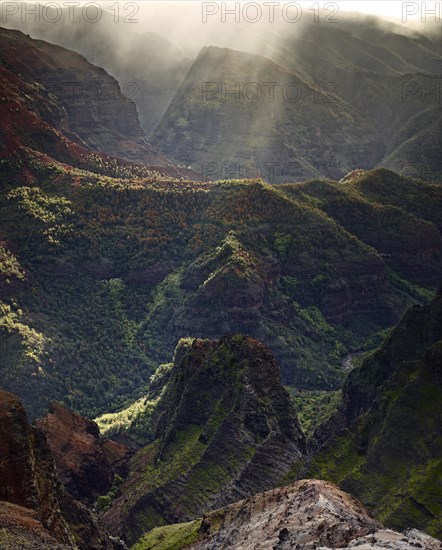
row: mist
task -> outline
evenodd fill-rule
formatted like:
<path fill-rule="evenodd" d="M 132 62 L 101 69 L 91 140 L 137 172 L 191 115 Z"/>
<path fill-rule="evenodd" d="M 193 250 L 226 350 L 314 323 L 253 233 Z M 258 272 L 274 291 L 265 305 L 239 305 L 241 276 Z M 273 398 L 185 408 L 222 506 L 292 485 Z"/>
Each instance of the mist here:
<path fill-rule="evenodd" d="M 360 97 L 355 98 L 355 79 L 371 73 L 389 78 L 399 74 L 416 73 L 440 74 L 440 26 L 429 16 L 424 24 L 421 17 L 410 18 L 405 24 L 399 19 L 345 11 L 336 3 L 323 4 L 329 9 L 311 8 L 323 5 L 306 2 L 269 5 L 255 3 L 241 4 L 235 8 L 235 3 L 195 2 L 103 2 L 71 7 L 62 2 L 52 2 L 50 7 L 29 3 L 2 2 L 2 25 L 22 31 L 34 38 L 45 40 L 79 52 L 91 62 L 102 67 L 117 79 L 124 94 L 135 102 L 143 130 L 147 136 L 152 136 L 171 106 L 200 52 L 208 45 L 258 55 L 261 59 L 251 60 L 243 76 L 253 83 L 263 63 L 262 58 L 269 58 L 281 68 L 276 73 L 287 72 L 287 79 L 298 79 L 302 86 L 319 86 L 337 105 L 352 102 L 361 113 L 368 109 L 376 121 L 383 125 L 384 114 L 382 103 L 359 90 Z M 263 128 L 258 106 L 248 124 L 247 135 L 271 133 L 270 120 L 284 116 L 285 105 L 273 106 L 272 117 Z M 233 65 L 224 69 L 223 78 L 240 78 Z M 416 52 L 423 53 L 417 59 Z"/>

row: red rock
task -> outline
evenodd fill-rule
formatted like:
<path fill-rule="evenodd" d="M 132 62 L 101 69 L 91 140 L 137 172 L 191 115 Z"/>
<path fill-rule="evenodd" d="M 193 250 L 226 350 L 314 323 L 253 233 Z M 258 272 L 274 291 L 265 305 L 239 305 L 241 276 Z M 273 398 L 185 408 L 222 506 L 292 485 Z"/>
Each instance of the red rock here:
<path fill-rule="evenodd" d="M 66 409 L 57 403 L 52 403 L 48 415 L 36 421 L 37 426 L 46 434 L 49 446 L 54 456 L 58 475 L 60 479 L 71 494 L 83 502 L 92 503 L 97 497 L 106 493 L 111 486 L 115 474 L 123 475 L 126 462 L 132 452 L 129 448 L 113 441 L 101 438 L 99 433 L 99 429 L 96 423 Z"/>

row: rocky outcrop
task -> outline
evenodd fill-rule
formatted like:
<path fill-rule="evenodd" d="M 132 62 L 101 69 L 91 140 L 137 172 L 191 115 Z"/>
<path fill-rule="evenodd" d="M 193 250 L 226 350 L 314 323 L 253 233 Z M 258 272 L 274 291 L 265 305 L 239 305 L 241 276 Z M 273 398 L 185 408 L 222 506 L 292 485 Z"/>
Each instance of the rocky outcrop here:
<path fill-rule="evenodd" d="M 414 529 L 403 534 L 384 529 L 381 524 L 369 516 L 363 505 L 331 483 L 318 480 L 303 480 L 291 485 L 260 494 L 209 513 L 191 524 L 173 525 L 154 529 L 139 540 L 137 549 L 141 550 L 165 548 L 174 544 L 176 548 L 190 547 L 196 550 L 297 550 L 347 548 L 359 548 L 363 550 L 379 550 L 384 548 L 394 550 L 413 550 L 417 548 L 428 550 L 439 550 L 440 542 Z"/>
<path fill-rule="evenodd" d="M 353 548 L 357 548 L 360 550 L 379 550 L 383 549 L 390 550 L 414 550 L 418 548 L 426 550 L 439 550 L 441 546 L 440 541 L 433 538 L 420 531 L 414 529 L 406 530 L 403 534 L 386 529 L 382 529 L 364 537 L 351 541 L 349 545 L 342 549 L 347 550 Z M 329 546 L 320 548 L 317 550 L 328 550 Z"/>
<path fill-rule="evenodd" d="M 36 511 L 26 507 L 18 506 L 9 502 L 0 501 L 0 547 L 4 550 L 15 550 L 23 548 L 34 550 L 71 550 L 78 547 L 67 543 L 65 544 L 59 541 L 56 537 L 52 536 L 42 522 L 39 515 Z"/>
<path fill-rule="evenodd" d="M 0 500 L 22 507 L 36 511 L 38 519 L 47 531 L 60 542 L 73 545 L 73 536 L 61 512 L 57 493 L 58 487 L 52 460 L 42 433 L 29 426 L 25 411 L 19 399 L 15 395 L 0 391 L 0 457 Z"/>
<path fill-rule="evenodd" d="M 369 516 L 362 505 L 330 483 L 315 480 L 299 481 L 293 485 L 265 493 L 237 503 L 208 515 L 203 518 L 203 530 L 207 530 L 208 540 L 198 544 L 196 548 L 254 548 L 257 542 L 259 548 L 271 548 L 279 550 L 316 548 L 320 545 L 334 548 L 342 546 L 355 538 L 369 534 L 379 528 L 379 524 Z M 216 532 L 216 526 L 221 524 L 221 528 Z M 215 533 L 211 535 L 212 528 Z"/>
<path fill-rule="evenodd" d="M 47 444 L 45 435 L 37 428 L 29 426 L 24 408 L 18 398 L 6 392 L 0 391 L 0 547 L 7 549 L 27 548 L 35 550 L 48 549 L 61 550 L 67 548 L 81 550 L 124 550 L 124 545 L 116 539 L 111 539 L 102 526 L 95 514 L 67 494 L 57 478 L 53 456 Z"/>
<path fill-rule="evenodd" d="M 129 476 L 121 488 L 122 496 L 116 499 L 102 518 L 110 531 L 132 543 L 145 531 L 159 523 L 183 521 L 195 518 L 204 512 L 272 487 L 288 472 L 291 467 L 306 451 L 305 440 L 288 394 L 281 384 L 277 366 L 268 348 L 257 341 L 240 335 L 223 337 L 219 341 L 197 340 L 181 343 L 177 351 L 167 388 L 156 409 L 153 422 L 156 427 L 156 438 L 153 443 L 136 454 L 132 460 Z"/>
<path fill-rule="evenodd" d="M 88 504 L 92 504 L 99 496 L 104 494 L 110 489 L 115 474 L 124 475 L 129 457 L 131 453 L 128 447 L 107 439 L 101 438 L 96 423 L 66 409 L 57 403 L 52 403 L 48 415 L 36 421 L 37 426 L 45 433 L 50 448 L 54 456 L 58 476 L 73 497 Z"/>

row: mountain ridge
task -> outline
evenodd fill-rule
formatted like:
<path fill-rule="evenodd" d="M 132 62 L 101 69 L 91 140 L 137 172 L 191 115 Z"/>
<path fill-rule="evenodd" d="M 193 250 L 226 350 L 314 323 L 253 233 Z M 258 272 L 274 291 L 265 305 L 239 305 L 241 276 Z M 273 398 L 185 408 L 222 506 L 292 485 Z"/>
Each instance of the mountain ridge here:
<path fill-rule="evenodd" d="M 271 34 L 255 54 L 213 46 L 201 50 L 152 136 L 153 142 L 164 152 L 177 159 L 187 159 L 206 178 L 224 178 L 226 174 L 257 170 L 266 180 L 276 183 L 319 177 L 339 179 L 355 165 L 368 169 L 383 166 L 426 180 L 440 182 L 438 122 L 441 118 L 440 105 L 432 86 L 432 79 L 439 78 L 440 66 L 435 51 L 423 48 L 419 41 L 372 29 L 360 37 L 353 33 L 350 26 L 342 22 L 343 28 L 335 29 L 322 25 L 305 25 L 298 37 Z M 388 43 L 389 37 L 397 51 L 391 51 L 391 67 L 384 62 L 378 67 L 369 67 L 367 52 L 370 48 L 377 48 L 377 55 L 384 59 L 387 46 L 376 45 L 376 41 Z M 416 68 L 409 64 L 410 51 L 419 52 L 419 61 Z M 362 42 L 363 48 L 354 48 L 344 43 Z M 275 175 L 267 173 L 268 163 L 278 171 Z M 328 139 L 332 126 L 336 140 L 331 144 Z M 400 48 L 405 48 L 406 61 L 400 57 Z M 253 72 L 246 60 L 254 57 Z M 289 94 L 283 92 L 289 84 L 293 90 Z M 252 88 L 252 97 L 248 97 L 248 87 Z M 223 89 L 230 91 L 224 100 Z M 272 84 L 270 92 L 264 85 Z M 341 125 L 334 124 L 337 116 Z"/>
<path fill-rule="evenodd" d="M 439 519 L 441 514 L 440 501 L 437 496 L 441 481 L 440 449 L 442 442 L 439 423 L 440 413 L 440 384 L 442 317 L 442 288 L 439 288 L 438 295 L 429 305 L 410 308 L 380 348 L 349 374 L 344 385 L 341 403 L 336 414 L 316 430 L 313 439 L 313 452 L 311 465 L 307 467 L 310 473 L 333 480 L 362 500 L 377 517 L 394 528 L 400 528 L 406 525 L 422 528 L 439 539 L 442 535 Z"/>
<path fill-rule="evenodd" d="M 306 452 L 305 440 L 288 394 L 280 383 L 277 366 L 269 349 L 255 340 L 239 335 L 230 335 L 216 341 L 202 340 L 184 341 L 178 346 L 167 386 L 155 408 L 152 419 L 154 441 L 137 453 L 131 461 L 128 477 L 121 487 L 121 497 L 116 498 L 102 517 L 108 529 L 131 543 L 135 542 L 141 534 L 156 525 L 193 519 L 203 512 L 269 488 L 289 471 L 291 465 Z"/>

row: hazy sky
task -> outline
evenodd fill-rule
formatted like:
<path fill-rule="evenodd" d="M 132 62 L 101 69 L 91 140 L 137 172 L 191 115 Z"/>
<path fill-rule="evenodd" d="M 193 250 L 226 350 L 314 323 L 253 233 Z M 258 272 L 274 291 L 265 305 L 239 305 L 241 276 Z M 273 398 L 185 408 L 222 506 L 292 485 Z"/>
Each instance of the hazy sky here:
<path fill-rule="evenodd" d="M 372 0 L 368 1 L 360 0 L 338 0 L 331 2 L 328 0 L 317 1 L 313 0 L 298 0 L 296 3 L 302 7 L 303 12 L 307 13 L 312 5 L 316 4 L 322 9 L 332 9 L 330 5 L 327 8 L 327 4 L 335 4 L 339 9 L 339 11 L 351 11 L 369 14 L 373 14 L 396 19 L 402 19 L 404 9 L 408 10 L 410 18 L 421 18 L 422 5 L 426 3 L 426 9 L 429 10 L 436 8 L 440 11 L 441 2 L 429 1 L 425 2 L 415 1 L 407 2 L 400 0 Z M 199 10 L 203 0 L 139 0 L 131 3 L 136 4 L 142 9 L 146 7 L 161 9 L 166 7 L 172 11 L 173 5 L 182 7 L 187 5 L 190 11 Z M 111 6 L 115 3 L 113 0 L 106 1 L 98 0 L 98 3 L 106 7 Z M 82 5 L 90 3 L 90 0 L 76 0 Z M 290 3 L 288 0 L 280 0 L 279 2 L 280 6 Z M 235 4 L 230 0 L 226 2 L 217 1 L 218 4 Z M 249 0 L 240 0 L 240 4 L 253 3 Z M 59 0 L 58 4 L 63 5 L 63 0 Z M 278 0 L 269 0 L 277 4 Z M 408 8 L 403 8 L 406 3 Z M 259 4 L 264 0 L 258 0 Z M 32 3 L 32 0 L 25 0 Z"/>
<path fill-rule="evenodd" d="M 403 5 L 408 3 L 397 0 L 392 0 L 388 1 L 376 0 L 366 1 L 345 0 L 336 2 L 343 11 L 353 11 L 363 13 L 372 14 L 400 19 L 402 18 Z M 419 12 L 412 16 L 411 13 L 416 10 L 413 8 L 415 4 L 419 11 L 421 2 L 408 2 L 410 8 L 403 8 L 410 13 L 410 17 L 419 17 Z M 435 4 L 435 2 L 427 2 L 428 8 Z"/>
<path fill-rule="evenodd" d="M 153 22 L 153 30 L 163 34 L 186 50 L 199 38 L 206 43 L 215 44 L 230 32 L 235 42 L 237 32 L 253 32 L 266 27 L 271 21 L 274 30 L 279 25 L 281 32 L 295 32 L 304 23 L 328 22 L 337 24 L 343 19 L 339 17 L 345 12 L 356 12 L 369 15 L 376 15 L 401 25 L 404 29 L 424 31 L 434 25 L 435 17 L 428 13 L 436 7 L 440 10 L 441 2 L 434 2 L 378 0 L 365 1 L 357 0 L 298 0 L 292 2 L 288 0 L 274 0 L 256 1 L 250 0 L 232 1 L 170 0 L 151 1 L 145 0 L 137 3 L 139 10 L 140 27 L 149 27 Z M 425 8 L 427 12 L 427 24 L 422 23 Z M 273 20 L 269 21 L 269 11 L 273 12 Z M 239 3 L 238 18 L 234 13 Z M 261 13 L 257 18 L 257 4 Z M 105 6 L 112 4 L 104 2 Z M 299 21 L 295 19 L 298 13 Z M 273 5 L 274 9 L 268 6 Z"/>
<path fill-rule="evenodd" d="M 154 31 L 178 46 L 187 57 L 195 57 L 204 45 L 213 45 L 255 52 L 257 47 L 270 32 L 276 35 L 288 33 L 294 35 L 302 29 L 304 24 L 327 23 L 337 26 L 349 18 L 343 16 L 350 11 L 370 16 L 376 15 L 400 25 L 404 31 L 440 34 L 439 25 L 435 25 L 435 16 L 429 13 L 436 8 L 441 9 L 441 1 L 431 2 L 392 0 L 373 0 L 369 1 L 353 0 L 237 0 L 232 1 L 184 0 L 110 0 L 106 1 L 76 0 L 81 7 L 75 9 L 76 17 L 64 15 L 62 21 L 69 25 L 45 23 L 45 12 L 36 24 L 32 23 L 36 15 L 26 14 L 26 9 L 16 9 L 14 15 L 8 15 L 13 5 L 19 6 L 16 1 L 2 2 L 9 5 L 3 24 L 12 28 L 27 28 L 33 37 L 41 37 L 66 45 L 64 33 L 75 30 L 76 25 L 70 23 L 110 22 L 109 33 L 115 37 L 115 43 L 121 46 L 121 55 L 125 55 L 124 44 L 130 42 L 134 35 Z M 40 4 L 33 0 L 23 0 L 21 7 L 33 5 L 65 7 L 65 12 L 71 13 L 68 0 L 40 0 Z M 56 19 L 56 13 L 47 17 Z M 89 28 L 94 32 L 94 24 Z M 425 22 L 425 9 L 428 13 Z M 266 55 L 261 49 L 257 52 Z M 101 17 L 106 12 L 106 18 Z"/>
<path fill-rule="evenodd" d="M 413 1 L 406 2 L 401 0 L 371 0 L 367 1 L 355 0 L 337 0 L 333 2 L 326 0 L 319 2 L 312 0 L 298 0 L 297 4 L 301 6 L 304 12 L 308 12 L 310 7 L 315 4 L 319 5 L 320 9 L 333 9 L 326 4 L 333 4 L 337 5 L 340 11 L 351 11 L 382 16 L 401 20 L 406 11 L 410 19 L 416 19 L 421 17 L 422 6 L 423 2 Z M 157 4 L 155 5 L 168 4 L 191 4 L 195 5 L 202 4 L 202 0 L 152 0 L 143 0 L 139 5 Z M 441 2 L 428 1 L 425 3 L 427 10 L 437 9 L 440 13 Z M 289 4 L 289 0 L 280 0 L 280 5 Z M 250 2 L 250 0 L 241 0 L 241 4 L 245 4 Z M 218 3 L 231 4 L 235 3 L 231 1 Z M 274 0 L 276 4 L 278 0 Z"/>

